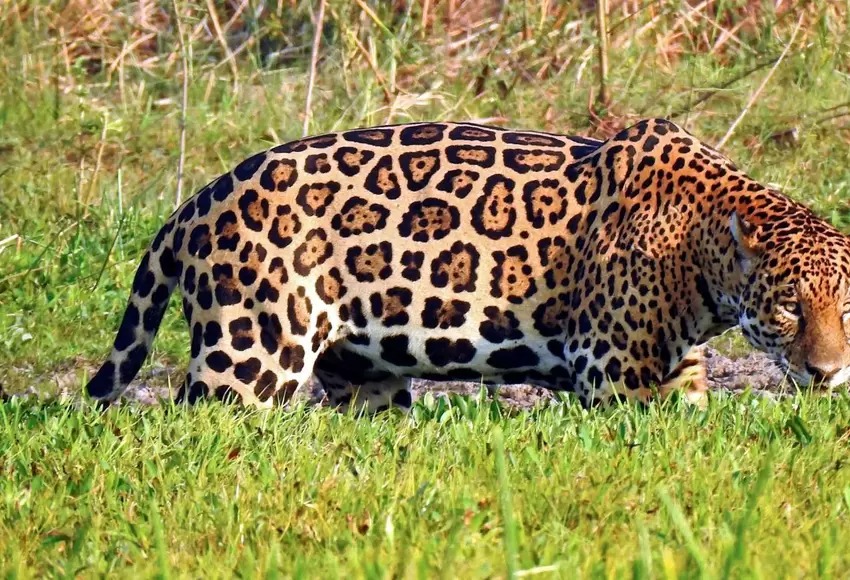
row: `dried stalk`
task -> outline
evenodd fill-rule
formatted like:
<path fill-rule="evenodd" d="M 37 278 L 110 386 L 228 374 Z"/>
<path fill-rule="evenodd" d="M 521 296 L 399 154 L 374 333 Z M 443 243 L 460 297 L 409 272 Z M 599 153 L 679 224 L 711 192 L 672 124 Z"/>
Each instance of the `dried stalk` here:
<path fill-rule="evenodd" d="M 763 80 L 757 90 L 753 93 L 745 106 L 723 137 L 715 146 L 717 149 L 721 149 L 732 135 L 738 125 L 750 109 L 762 92 L 778 67 L 784 59 L 787 53 L 794 42 L 803 22 L 803 14 L 801 14 L 790 39 L 779 57 Z"/>
<path fill-rule="evenodd" d="M 608 49 L 607 26 L 607 0 L 597 0 L 596 7 L 598 42 L 599 78 L 599 102 L 603 107 L 607 107 L 610 102 L 609 88 L 607 84 L 608 72 Z"/>
<path fill-rule="evenodd" d="M 188 79 L 189 71 L 187 50 L 182 22 L 177 4 L 177 0 L 172 0 L 172 5 L 174 10 L 176 23 L 178 28 L 179 46 L 181 57 L 183 78 L 182 89 L 182 95 L 179 126 L 180 130 L 179 145 L 179 153 L 177 173 L 177 179 L 175 199 L 175 210 L 182 202 L 182 195 L 184 174 L 186 127 L 186 116 L 188 105 Z"/>
<path fill-rule="evenodd" d="M 319 7 L 315 22 L 315 27 L 312 48 L 310 67 L 305 104 L 305 110 L 302 136 L 307 137 L 312 114 L 311 104 L 319 54 L 325 7 L 325 0 L 320 0 Z"/>
<path fill-rule="evenodd" d="M 226 60 L 229 64 L 233 78 L 234 88 L 235 93 L 238 86 L 238 70 L 235 61 L 222 31 L 215 7 L 212 0 L 206 0 L 207 7 L 216 37 L 226 56 Z"/>

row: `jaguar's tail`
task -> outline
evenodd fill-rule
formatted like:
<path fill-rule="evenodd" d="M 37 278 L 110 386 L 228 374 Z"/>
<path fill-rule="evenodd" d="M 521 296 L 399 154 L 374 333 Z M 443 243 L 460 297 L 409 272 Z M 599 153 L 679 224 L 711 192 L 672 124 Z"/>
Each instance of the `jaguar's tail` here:
<path fill-rule="evenodd" d="M 161 229 L 144 255 L 135 275 L 129 300 L 109 358 L 86 386 L 87 393 L 100 402 L 107 404 L 119 397 L 136 375 L 147 356 L 169 301 L 170 296 L 178 282 L 180 274 L 180 266 L 174 255 L 174 232 L 175 220 L 173 216 Z"/>

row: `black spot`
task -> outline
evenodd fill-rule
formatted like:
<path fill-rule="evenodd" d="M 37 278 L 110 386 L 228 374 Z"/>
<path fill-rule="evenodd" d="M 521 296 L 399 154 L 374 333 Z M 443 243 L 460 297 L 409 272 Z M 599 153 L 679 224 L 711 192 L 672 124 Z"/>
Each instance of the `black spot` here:
<path fill-rule="evenodd" d="M 331 170 L 331 166 L 328 160 L 328 155 L 325 153 L 310 155 L 306 158 L 305 167 L 306 172 L 312 174 L 323 173 L 327 173 Z"/>
<path fill-rule="evenodd" d="M 269 354 L 273 354 L 277 351 L 282 335 L 282 325 L 277 314 L 274 313 L 270 315 L 265 312 L 261 312 L 258 317 L 258 321 L 260 328 L 260 334 L 261 344 Z"/>
<path fill-rule="evenodd" d="M 175 260 L 174 254 L 171 249 L 165 248 L 159 258 L 160 268 L 163 275 L 168 278 L 174 278 L 179 276 L 182 265 Z"/>
<path fill-rule="evenodd" d="M 350 317 L 355 326 L 362 328 L 366 328 L 368 321 L 364 313 L 363 304 L 359 297 L 354 297 L 351 302 L 350 309 Z"/>
<path fill-rule="evenodd" d="M 412 405 L 412 396 L 409 390 L 405 389 L 396 392 L 392 399 L 393 404 L 403 408 L 410 408 Z"/>
<path fill-rule="evenodd" d="M 121 383 L 125 385 L 130 383 L 135 375 L 141 367 L 148 353 L 147 348 L 145 344 L 138 344 L 127 353 L 127 358 L 120 364 L 119 373 L 119 379 Z"/>
<path fill-rule="evenodd" d="M 653 150 L 659 143 L 659 139 L 652 135 L 648 135 L 645 140 L 642 147 L 643 151 L 648 153 L 653 151 Z"/>
<path fill-rule="evenodd" d="M 171 252 L 175 255 L 179 255 L 182 249 L 186 231 L 182 226 L 176 230 L 172 244 Z"/>
<path fill-rule="evenodd" d="M 390 145 L 394 131 L 392 129 L 372 128 L 367 129 L 355 130 L 343 133 L 342 136 L 345 140 L 382 147 L 386 147 Z"/>
<path fill-rule="evenodd" d="M 456 169 L 447 172 L 444 177 L 436 187 L 438 190 L 453 194 L 462 199 L 466 197 L 472 190 L 480 175 L 477 171 Z"/>
<path fill-rule="evenodd" d="M 504 369 L 510 369 L 528 366 L 536 366 L 539 362 L 539 357 L 528 346 L 520 345 L 516 347 L 500 349 L 492 352 L 487 360 L 487 364 L 495 368 Z"/>
<path fill-rule="evenodd" d="M 475 355 L 476 351 L 471 342 L 466 339 L 460 339 L 453 341 L 447 338 L 434 338 L 426 340 L 425 351 L 431 362 L 436 366 L 440 367 L 454 362 L 459 363 L 469 363 Z"/>
<path fill-rule="evenodd" d="M 291 370 L 294 374 L 303 371 L 305 351 L 301 345 L 295 344 L 284 344 L 279 357 L 279 363 L 282 368 L 286 370 Z"/>
<path fill-rule="evenodd" d="M 264 220 L 269 217 L 269 203 L 267 199 L 259 197 L 257 191 L 249 188 L 239 199 L 238 204 L 241 211 L 241 216 L 245 226 L 254 231 L 262 231 Z"/>
<path fill-rule="evenodd" d="M 580 354 L 574 361 L 573 365 L 574 369 L 577 373 L 583 373 L 587 365 L 588 360 L 586 356 Z"/>
<path fill-rule="evenodd" d="M 265 151 L 254 155 L 244 160 L 235 168 L 233 172 L 236 178 L 242 181 L 247 181 L 253 177 L 266 158 Z"/>
<path fill-rule="evenodd" d="M 337 162 L 339 171 L 349 177 L 357 175 L 363 167 L 371 161 L 375 155 L 374 152 L 366 149 L 361 150 L 353 147 L 340 147 L 333 155 L 334 160 Z M 346 158 L 355 154 L 358 158 L 356 163 L 349 163 Z"/>
<path fill-rule="evenodd" d="M 260 185 L 265 189 L 269 191 L 276 191 L 281 192 L 285 191 L 294 184 L 298 177 L 295 160 L 286 159 L 276 159 L 269 162 L 262 174 L 260 178 Z M 281 168 L 280 172 L 277 168 Z"/>
<path fill-rule="evenodd" d="M 247 267 L 241 267 L 239 273 L 239 280 L 242 285 L 247 287 L 252 285 L 256 281 L 257 277 L 257 272 L 253 268 Z"/>
<path fill-rule="evenodd" d="M 621 376 L 621 363 L 617 357 L 611 357 L 605 367 L 605 374 L 612 382 L 616 382 L 620 380 Z"/>
<path fill-rule="evenodd" d="M 165 310 L 165 304 L 154 303 L 146 310 L 143 316 L 143 326 L 146 332 L 153 333 L 158 328 Z M 161 288 L 165 288 L 163 285 Z"/>
<path fill-rule="evenodd" d="M 202 381 L 197 381 L 189 387 L 186 399 L 188 404 L 195 404 L 199 400 L 207 396 L 209 389 L 208 385 Z"/>
<path fill-rule="evenodd" d="M 183 283 L 183 289 L 185 293 L 190 294 L 194 294 L 196 287 L 196 271 L 194 266 L 190 265 L 184 272 Z"/>
<path fill-rule="evenodd" d="M 277 377 L 274 372 L 270 370 L 266 370 L 260 377 L 254 388 L 254 393 L 262 403 L 267 400 L 274 394 L 277 381 Z"/>
<path fill-rule="evenodd" d="M 178 223 L 184 223 L 190 220 L 194 216 L 195 212 L 195 205 L 194 200 L 190 198 L 185 204 L 178 215 Z"/>
<path fill-rule="evenodd" d="M 436 297 L 427 297 L 421 314 L 423 327 L 433 329 L 438 327 L 444 330 L 453 327 L 461 327 L 465 322 L 465 316 L 470 309 L 470 303 L 460 300 L 452 300 L 445 302 L 441 299 Z"/>
<path fill-rule="evenodd" d="M 217 302 L 222 306 L 226 306 L 238 304 L 242 302 L 242 297 L 233 275 L 232 265 L 228 264 L 220 265 L 216 263 L 213 267 L 213 275 L 216 280 L 215 295 Z"/>
<path fill-rule="evenodd" d="M 210 347 L 215 346 L 222 337 L 222 329 L 220 324 L 215 321 L 210 321 L 206 324 L 203 336 L 205 346 Z"/>
<path fill-rule="evenodd" d="M 565 344 L 558 340 L 551 340 L 547 342 L 547 349 L 550 353 L 559 358 L 566 361 L 565 352 Z"/>
<path fill-rule="evenodd" d="M 502 134 L 503 142 L 518 145 L 557 147 L 563 147 L 567 144 L 563 140 L 557 139 L 551 136 L 531 133 L 519 132 L 506 132 Z"/>
<path fill-rule="evenodd" d="M 401 274 L 403 278 L 413 281 L 417 281 L 421 276 L 420 270 L 424 261 L 424 252 L 420 251 L 413 252 L 409 250 L 405 250 L 401 258 L 401 263 L 404 268 Z"/>
<path fill-rule="evenodd" d="M 140 297 L 145 298 L 150 294 L 156 281 L 156 278 L 153 272 L 147 268 L 146 262 L 142 264 L 145 266 L 145 271 L 140 268 L 137 272 L 136 279 L 133 286 L 133 289 Z"/>
<path fill-rule="evenodd" d="M 223 403 L 228 404 L 234 404 L 242 402 L 239 394 L 228 385 L 220 385 L 215 390 L 214 396 Z"/>
<path fill-rule="evenodd" d="M 417 365 L 417 359 L 408 352 L 409 337 L 405 335 L 393 335 L 382 338 L 380 342 L 381 346 L 381 357 L 386 361 L 397 366 L 409 367 Z"/>
<path fill-rule="evenodd" d="M 94 377 L 88 383 L 86 389 L 89 396 L 98 398 L 106 396 L 112 392 L 115 381 L 115 364 L 111 361 L 106 361 L 100 368 Z"/>
<path fill-rule="evenodd" d="M 409 206 L 408 210 L 403 216 L 398 228 L 399 234 L 403 237 L 408 237 L 412 235 L 413 240 L 419 242 L 427 242 L 431 240 L 439 240 L 445 237 L 458 227 L 460 219 L 458 209 L 445 201 L 437 198 L 427 198 L 421 201 L 415 201 Z"/>
<path fill-rule="evenodd" d="M 264 302 L 268 301 L 274 303 L 278 301 L 280 293 L 279 293 L 278 289 L 272 286 L 268 279 L 263 278 L 260 283 L 255 295 L 256 299 L 260 302 Z"/>
<path fill-rule="evenodd" d="M 412 191 L 418 191 L 424 188 L 428 183 L 433 175 L 439 171 L 440 165 L 440 153 L 437 149 L 426 151 L 406 152 L 402 154 L 399 159 L 401 170 L 407 182 L 408 189 Z"/>
<path fill-rule="evenodd" d="M 154 305 L 160 306 L 164 306 L 168 299 L 170 294 L 170 291 L 167 285 L 161 283 L 156 289 L 152 295 L 151 300 Z"/>
<path fill-rule="evenodd" d="M 503 160 L 505 165 L 509 168 L 519 173 L 556 171 L 562 166 L 566 158 L 564 153 L 560 151 L 550 150 L 543 150 L 507 149 L 503 151 Z"/>
<path fill-rule="evenodd" d="M 481 323 L 479 329 L 480 334 L 487 340 L 494 343 L 500 343 L 506 340 L 514 340 L 522 338 L 523 334 L 519 329 L 519 322 L 513 312 L 509 310 L 501 311 L 497 306 L 486 306 L 483 313 L 489 318 Z"/>
<path fill-rule="evenodd" d="M 377 195 L 384 195 L 389 199 L 396 199 L 402 194 L 397 175 L 392 171 L 393 159 L 392 155 L 385 155 L 377 162 L 365 180 L 364 185 L 367 190 Z"/>
<path fill-rule="evenodd" d="M 199 322 L 195 322 L 192 328 L 191 344 L 191 348 L 190 350 L 192 358 L 197 357 L 200 353 L 201 348 L 203 341 L 203 325 Z"/>
<path fill-rule="evenodd" d="M 481 142 L 491 142 L 496 140 L 496 135 L 495 131 L 483 127 L 475 126 L 460 125 L 453 128 L 449 134 L 449 137 L 454 140 L 461 140 Z"/>
<path fill-rule="evenodd" d="M 424 124 L 407 127 L 403 129 L 400 134 L 400 141 L 402 145 L 428 145 L 442 140 L 446 126 L 441 124 Z"/>
<path fill-rule="evenodd" d="M 205 310 L 212 308 L 212 289 L 210 286 L 210 276 L 205 272 L 198 277 L 198 305 Z"/>
<path fill-rule="evenodd" d="M 213 370 L 220 373 L 225 371 L 232 366 L 232 360 L 228 354 L 221 350 L 217 350 L 207 355 L 206 360 L 207 366 Z"/>
<path fill-rule="evenodd" d="M 223 201 L 233 192 L 233 180 L 230 174 L 225 174 L 219 178 L 212 184 L 210 188 L 213 198 L 217 201 Z"/>
<path fill-rule="evenodd" d="M 455 164 L 470 164 L 485 168 L 493 167 L 495 160 L 496 149 L 490 147 L 459 145 L 456 145 L 447 147 L 446 152 L 449 162 Z"/>
<path fill-rule="evenodd" d="M 212 246 L 210 242 L 210 228 L 206 224 L 202 224 L 195 227 L 190 234 L 190 237 L 187 249 L 190 255 L 204 260 L 212 251 Z"/>
<path fill-rule="evenodd" d="M 610 343 L 601 339 L 597 341 L 595 346 L 593 350 L 593 356 L 598 359 L 602 357 L 609 352 L 610 348 Z"/>
<path fill-rule="evenodd" d="M 135 341 L 135 330 L 140 322 L 140 313 L 137 307 L 131 301 L 126 309 L 119 329 L 114 342 L 114 349 L 122 351 L 130 347 Z"/>
<path fill-rule="evenodd" d="M 229 324 L 229 332 L 231 336 L 231 344 L 232 348 L 239 351 L 243 351 L 249 349 L 253 346 L 254 342 L 252 330 L 253 324 L 252 319 L 246 316 L 232 320 Z"/>
<path fill-rule="evenodd" d="M 198 211 L 197 218 L 205 217 L 210 211 L 212 204 L 212 192 L 209 188 L 205 188 L 197 194 L 196 201 L 197 209 Z"/>
<path fill-rule="evenodd" d="M 593 387 L 597 389 L 601 388 L 605 381 L 605 377 L 599 369 L 592 365 L 587 371 L 586 375 L 587 377 L 587 382 Z"/>
<path fill-rule="evenodd" d="M 252 357 L 244 361 L 236 364 L 234 368 L 234 376 L 242 382 L 246 384 L 253 382 L 256 379 L 261 367 L 260 359 Z"/>

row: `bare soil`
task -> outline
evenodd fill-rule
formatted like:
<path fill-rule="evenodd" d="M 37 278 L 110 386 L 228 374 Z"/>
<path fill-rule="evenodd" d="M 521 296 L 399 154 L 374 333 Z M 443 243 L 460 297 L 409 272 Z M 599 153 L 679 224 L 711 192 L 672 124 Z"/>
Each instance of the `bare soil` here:
<path fill-rule="evenodd" d="M 793 392 L 794 386 L 784 379 L 783 372 L 765 355 L 756 351 L 733 359 L 708 345 L 705 350 L 709 385 L 713 391 L 739 393 L 749 388 L 755 393 L 773 398 L 785 396 Z M 169 384 L 177 385 L 183 373 L 175 367 L 154 366 L 144 371 L 122 397 L 124 403 L 152 405 L 169 396 Z M 48 395 L 76 398 L 83 376 L 91 376 L 97 369 L 93 365 L 77 363 L 56 370 L 49 376 L 34 377 L 31 385 L 18 395 Z M 507 385 L 498 389 L 498 398 L 509 407 L 530 408 L 542 402 L 554 399 L 557 395 L 545 389 L 529 385 Z M 439 382 L 415 379 L 412 384 L 415 399 L 430 391 L 435 396 L 445 396 L 453 393 L 472 396 L 479 392 L 481 384 L 473 382 Z M 311 404 L 320 404 L 323 398 L 323 392 L 320 386 L 313 384 L 301 394 Z"/>

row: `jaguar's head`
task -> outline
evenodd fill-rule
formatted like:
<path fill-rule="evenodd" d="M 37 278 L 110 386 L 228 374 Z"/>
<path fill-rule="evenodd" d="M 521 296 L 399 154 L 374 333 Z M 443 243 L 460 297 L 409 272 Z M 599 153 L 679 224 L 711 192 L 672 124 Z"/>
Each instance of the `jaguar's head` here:
<path fill-rule="evenodd" d="M 735 211 L 729 220 L 734 243 L 737 268 L 741 274 L 737 316 L 743 333 L 752 345 L 772 356 L 798 385 L 831 388 L 850 380 L 850 239 L 803 207 L 785 198 L 775 198 L 777 202 L 752 213 Z"/>

